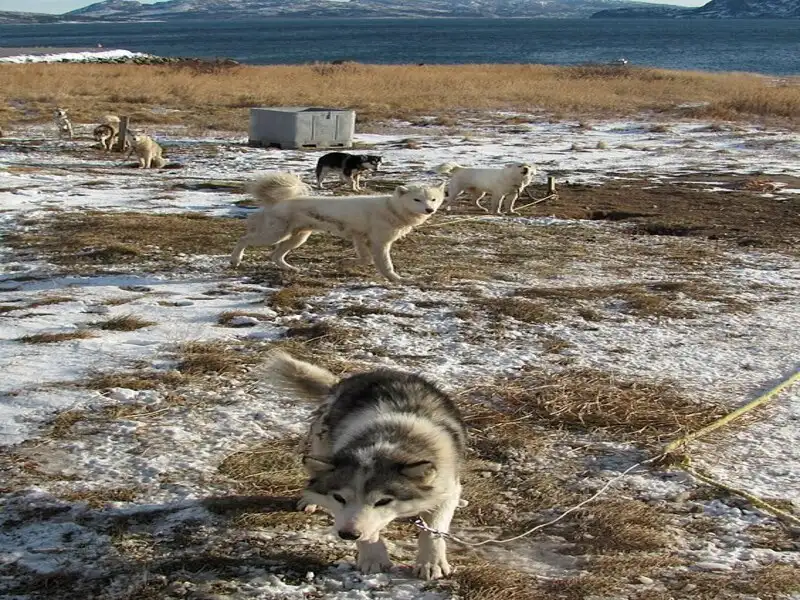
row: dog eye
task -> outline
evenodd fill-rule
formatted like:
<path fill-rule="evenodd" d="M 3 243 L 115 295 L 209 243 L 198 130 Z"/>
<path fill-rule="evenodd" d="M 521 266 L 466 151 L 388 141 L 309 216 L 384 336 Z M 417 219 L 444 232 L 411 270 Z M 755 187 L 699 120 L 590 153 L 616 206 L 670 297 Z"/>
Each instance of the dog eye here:
<path fill-rule="evenodd" d="M 333 493 L 332 496 L 336 501 L 342 504 L 346 504 L 346 501 L 344 497 L 337 493 Z"/>
<path fill-rule="evenodd" d="M 376 507 L 385 506 L 393 502 L 393 498 L 383 498 L 374 503 L 375 508 Z"/>
<path fill-rule="evenodd" d="M 414 201 L 417 202 L 421 202 L 422 200 L 418 198 L 414 198 Z"/>

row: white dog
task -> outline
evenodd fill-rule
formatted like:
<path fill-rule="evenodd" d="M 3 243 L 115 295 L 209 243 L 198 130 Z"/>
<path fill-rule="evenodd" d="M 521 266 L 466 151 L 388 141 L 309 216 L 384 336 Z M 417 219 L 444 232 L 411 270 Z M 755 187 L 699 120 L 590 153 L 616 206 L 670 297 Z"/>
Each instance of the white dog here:
<path fill-rule="evenodd" d="M 403 281 L 394 270 L 390 254 L 392 244 L 428 219 L 441 205 L 444 199 L 444 185 L 433 187 L 418 185 L 398 186 L 391 195 L 333 197 L 329 196 L 310 196 L 311 190 L 297 175 L 286 173 L 274 173 L 257 180 L 250 191 L 265 207 L 247 218 L 247 232 L 238 242 L 231 255 L 231 265 L 236 268 L 240 263 L 245 249 L 249 246 L 269 246 L 277 244 L 270 258 L 283 269 L 299 270 L 284 261 L 288 252 L 304 244 L 313 231 L 325 231 L 353 241 L 359 259 L 366 265 L 373 261 L 381 275 L 394 282 Z"/>
<path fill-rule="evenodd" d="M 445 208 L 449 210 L 452 203 L 461 192 L 468 191 L 475 195 L 476 206 L 486 210 L 479 202 L 487 192 L 491 195 L 491 212 L 495 214 L 501 214 L 504 197 L 509 197 L 508 211 L 515 214 L 514 205 L 519 195 L 532 180 L 536 170 L 534 166 L 526 163 L 514 163 L 501 168 L 474 168 L 462 167 L 455 163 L 446 163 L 436 168 L 439 173 L 452 175 L 448 185 L 447 198 Z"/>
<path fill-rule="evenodd" d="M 166 162 L 162 155 L 163 150 L 153 139 L 146 135 L 137 135 L 133 137 L 132 145 L 128 155 L 129 157 L 133 152 L 137 155 L 140 168 L 152 168 L 150 167 L 160 168 L 164 166 Z"/>
<path fill-rule="evenodd" d="M 73 136 L 73 130 L 72 125 L 68 117 L 67 110 L 59 107 L 54 110 L 53 118 L 60 138 L 61 137 L 66 137 L 72 140 Z"/>

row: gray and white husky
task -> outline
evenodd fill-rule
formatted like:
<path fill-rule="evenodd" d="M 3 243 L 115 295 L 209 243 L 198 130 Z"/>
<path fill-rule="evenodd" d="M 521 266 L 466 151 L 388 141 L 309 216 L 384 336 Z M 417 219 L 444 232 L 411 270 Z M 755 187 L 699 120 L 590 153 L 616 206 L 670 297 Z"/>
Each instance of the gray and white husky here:
<path fill-rule="evenodd" d="M 384 369 L 352 375 L 341 379 L 324 369 L 296 359 L 283 352 L 275 352 L 267 367 L 275 382 L 285 390 L 291 390 L 305 398 L 322 401 L 311 426 L 303 462 L 310 477 L 298 507 L 309 512 L 321 506 L 333 515 L 338 537 L 357 542 L 357 566 L 364 573 L 374 573 L 389 569 L 392 565 L 385 545 L 380 536 L 382 529 L 395 519 L 421 516 L 430 528 L 447 533 L 455 509 L 459 504 L 461 488 L 459 475 L 464 459 L 466 432 L 460 413 L 451 399 L 433 384 L 418 375 Z M 445 540 L 423 529 L 419 538 L 415 575 L 427 580 L 449 575 L 452 571 L 446 557 Z"/>

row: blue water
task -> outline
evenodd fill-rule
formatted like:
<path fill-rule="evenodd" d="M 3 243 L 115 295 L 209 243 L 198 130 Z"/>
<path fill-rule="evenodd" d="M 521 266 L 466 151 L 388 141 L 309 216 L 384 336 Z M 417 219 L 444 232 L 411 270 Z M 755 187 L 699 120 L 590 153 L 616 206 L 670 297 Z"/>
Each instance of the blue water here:
<path fill-rule="evenodd" d="M 371 63 L 538 63 L 559 65 L 609 61 L 625 56 L 631 64 L 685 70 L 746 71 L 786 75 L 800 74 L 800 20 L 664 20 L 441 19 L 272 19 L 241 22 L 217 21 L 99 24 L 0 25 L 0 46 L 11 47 L 53 46 L 58 47 L 92 47 L 97 44 L 166 56 L 226 57 L 250 64 L 291 64 L 342 59 Z"/>

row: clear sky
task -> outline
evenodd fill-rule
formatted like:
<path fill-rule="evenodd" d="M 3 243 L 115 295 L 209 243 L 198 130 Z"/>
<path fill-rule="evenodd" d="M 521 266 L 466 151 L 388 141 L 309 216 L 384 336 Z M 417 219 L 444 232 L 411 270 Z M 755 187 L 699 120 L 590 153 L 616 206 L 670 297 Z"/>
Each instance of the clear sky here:
<path fill-rule="evenodd" d="M 93 3 L 93 0 L 0 0 L 0 11 L 16 11 L 50 13 L 61 13 L 83 7 Z M 707 3 L 709 0 L 638 0 L 644 2 L 688 6 L 701 6 Z M 152 4 L 156 0 L 139 0 L 146 4 Z"/>

